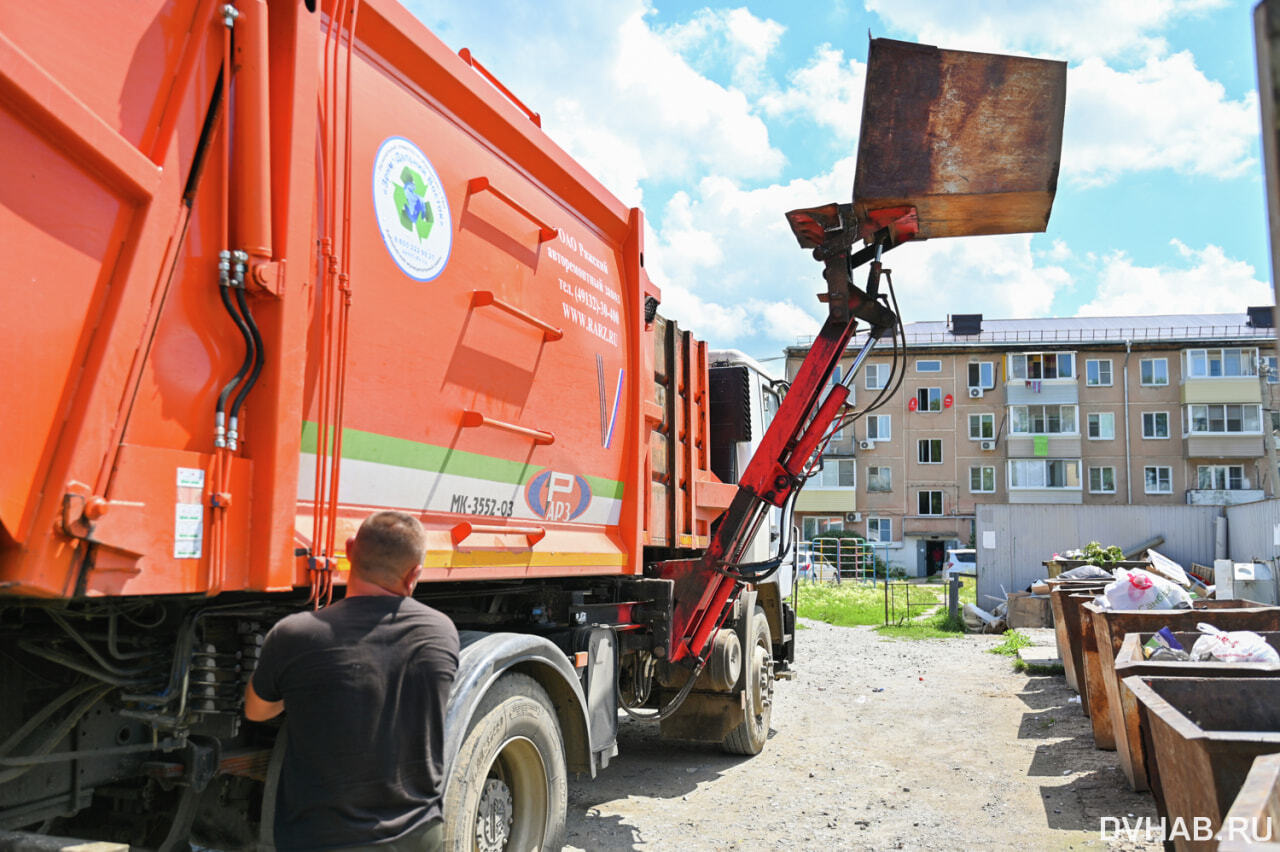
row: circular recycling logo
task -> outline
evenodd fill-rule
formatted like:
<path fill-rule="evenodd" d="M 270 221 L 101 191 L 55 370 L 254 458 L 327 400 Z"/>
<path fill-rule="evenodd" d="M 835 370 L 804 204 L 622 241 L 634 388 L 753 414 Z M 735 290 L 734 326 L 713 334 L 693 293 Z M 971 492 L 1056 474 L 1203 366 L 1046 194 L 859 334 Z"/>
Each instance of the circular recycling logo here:
<path fill-rule="evenodd" d="M 390 255 L 404 273 L 416 281 L 431 281 L 443 271 L 449 259 L 452 241 L 452 223 L 446 195 L 438 175 L 427 158 L 417 146 L 405 138 L 392 135 L 381 144 L 375 157 L 373 171 L 374 209 L 380 233 Z"/>

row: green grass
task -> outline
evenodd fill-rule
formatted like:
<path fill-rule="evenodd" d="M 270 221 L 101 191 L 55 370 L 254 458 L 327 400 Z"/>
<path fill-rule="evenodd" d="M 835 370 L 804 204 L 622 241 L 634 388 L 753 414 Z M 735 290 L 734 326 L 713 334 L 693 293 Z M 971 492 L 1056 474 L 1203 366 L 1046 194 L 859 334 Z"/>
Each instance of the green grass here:
<path fill-rule="evenodd" d="M 910 640 L 955 637 L 964 633 L 963 620 L 959 614 L 952 619 L 946 612 L 946 587 L 930 583 L 910 585 L 913 619 L 900 625 L 884 625 L 884 586 L 871 587 L 847 582 L 840 585 L 802 583 L 799 587 L 797 613 L 799 617 L 820 621 L 836 626 L 874 626 L 880 634 L 889 638 Z M 976 600 L 976 584 L 972 579 L 964 578 L 960 592 L 961 605 Z M 906 601 L 905 589 L 896 586 L 893 591 L 900 615 Z M 925 608 L 917 609 L 916 604 L 927 601 L 931 595 L 937 609 L 931 613 Z"/>
<path fill-rule="evenodd" d="M 1019 649 L 1030 646 L 1032 642 L 1028 636 L 1015 630 L 1009 630 L 1004 634 L 1004 638 L 1001 644 L 989 649 L 989 653 L 1011 656 L 1017 656 Z"/>
<path fill-rule="evenodd" d="M 884 593 L 883 588 L 846 582 L 840 585 L 801 583 L 798 594 L 797 616 L 823 622 L 836 626 L 880 625 L 884 621 Z"/>

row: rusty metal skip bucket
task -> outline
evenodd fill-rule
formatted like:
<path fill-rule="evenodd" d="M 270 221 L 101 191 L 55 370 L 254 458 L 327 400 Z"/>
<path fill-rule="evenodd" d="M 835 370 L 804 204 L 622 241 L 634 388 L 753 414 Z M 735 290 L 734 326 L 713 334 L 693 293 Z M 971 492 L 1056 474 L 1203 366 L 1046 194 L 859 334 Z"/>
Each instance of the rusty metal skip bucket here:
<path fill-rule="evenodd" d="M 1058 179 L 1066 88 L 1066 62 L 951 50 L 885 39 L 871 39 L 854 189 L 854 214 L 865 223 L 873 211 L 887 208 L 916 207 L 921 238 L 1045 231 Z"/>

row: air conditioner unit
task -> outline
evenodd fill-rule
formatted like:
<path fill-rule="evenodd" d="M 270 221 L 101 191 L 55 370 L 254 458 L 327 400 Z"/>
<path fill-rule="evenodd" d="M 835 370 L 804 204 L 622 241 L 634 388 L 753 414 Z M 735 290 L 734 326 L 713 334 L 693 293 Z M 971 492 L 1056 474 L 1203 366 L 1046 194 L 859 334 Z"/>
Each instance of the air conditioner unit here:
<path fill-rule="evenodd" d="M 858 445 L 859 449 L 864 450 L 870 450 L 874 449 L 875 442 L 871 440 L 859 440 Z"/>
<path fill-rule="evenodd" d="M 846 523 L 858 523 L 862 521 L 862 516 L 860 512 L 848 512 L 843 515 Z"/>
<path fill-rule="evenodd" d="M 969 387 L 968 391 L 969 397 L 974 399 L 983 398 L 984 394 L 984 389 L 980 387 Z"/>
<path fill-rule="evenodd" d="M 981 442 L 981 450 L 988 451 L 995 450 L 996 446 L 996 442 L 993 440 L 985 440 Z"/>

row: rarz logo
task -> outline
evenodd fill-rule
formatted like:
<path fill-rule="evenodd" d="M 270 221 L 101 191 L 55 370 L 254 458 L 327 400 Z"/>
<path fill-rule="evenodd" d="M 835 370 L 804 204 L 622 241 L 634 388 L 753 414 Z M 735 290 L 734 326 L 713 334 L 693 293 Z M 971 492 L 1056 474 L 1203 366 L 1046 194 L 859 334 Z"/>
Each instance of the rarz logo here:
<path fill-rule="evenodd" d="M 452 239 L 451 217 L 446 196 L 438 175 L 421 150 L 407 139 L 394 136 L 386 139 L 379 148 L 374 160 L 373 177 L 374 210 L 379 230 L 390 255 L 405 274 L 418 281 L 430 281 L 442 272 L 448 262 Z"/>
<path fill-rule="evenodd" d="M 526 489 L 526 499 L 531 510 L 538 516 L 551 521 L 569 521 L 583 514 L 591 503 L 591 491 L 584 477 L 544 469 L 530 480 Z"/>

